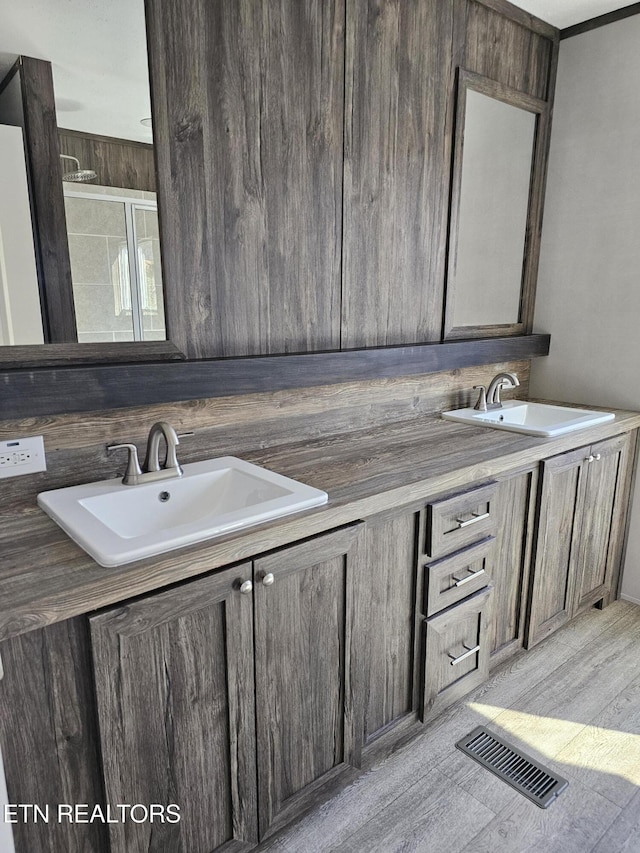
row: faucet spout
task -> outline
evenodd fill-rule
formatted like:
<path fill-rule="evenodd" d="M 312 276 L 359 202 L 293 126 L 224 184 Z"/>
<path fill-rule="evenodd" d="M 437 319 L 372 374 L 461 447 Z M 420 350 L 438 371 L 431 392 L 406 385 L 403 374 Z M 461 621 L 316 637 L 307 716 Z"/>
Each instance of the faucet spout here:
<path fill-rule="evenodd" d="M 143 473 L 162 473 L 165 477 L 182 475 L 182 470 L 178 462 L 176 449 L 179 444 L 179 438 L 174 428 L 166 421 L 155 422 L 150 429 L 147 446 L 147 451 L 143 467 Z M 163 464 L 161 467 L 159 455 L 160 441 L 163 436 L 166 443 L 166 456 Z"/>
<path fill-rule="evenodd" d="M 502 408 L 502 403 L 500 395 L 502 387 L 509 388 L 514 388 L 520 385 L 519 381 L 515 373 L 509 372 L 499 372 L 492 380 L 487 390 L 487 409 L 489 410 Z"/>

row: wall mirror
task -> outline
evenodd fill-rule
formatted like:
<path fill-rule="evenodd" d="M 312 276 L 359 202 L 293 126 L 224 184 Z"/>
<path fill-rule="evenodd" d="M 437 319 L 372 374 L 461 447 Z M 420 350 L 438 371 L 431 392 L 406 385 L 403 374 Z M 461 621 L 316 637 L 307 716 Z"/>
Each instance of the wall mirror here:
<path fill-rule="evenodd" d="M 523 334 L 531 331 L 544 177 L 543 124 L 546 120 L 546 103 L 476 74 L 459 70 L 449 233 L 446 299 L 443 335 L 445 339 L 483 337 L 510 334 Z"/>
<path fill-rule="evenodd" d="M 8 367 L 34 363 L 123 360 L 180 355 L 167 339 L 157 206 L 144 0 L 114 0 L 106 5 L 98 0 L 30 0 L 5 7 L 0 35 L 0 182 L 11 187 L 0 199 L 0 362 Z"/>

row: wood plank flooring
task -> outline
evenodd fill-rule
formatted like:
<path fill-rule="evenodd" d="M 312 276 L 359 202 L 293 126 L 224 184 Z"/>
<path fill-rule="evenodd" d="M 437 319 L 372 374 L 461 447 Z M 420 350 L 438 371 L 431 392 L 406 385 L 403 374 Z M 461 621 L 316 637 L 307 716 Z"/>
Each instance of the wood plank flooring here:
<path fill-rule="evenodd" d="M 428 726 L 421 735 L 375 766 L 335 797 L 257 849 L 277 853 L 492 853 L 629 853 L 640 851 L 640 607 L 619 600 L 603 611 L 591 610 L 532 650 L 501 666 L 491 679 Z M 570 786 L 548 810 L 541 810 L 456 749 L 454 742 L 478 724 L 486 725 L 570 780 Z"/>

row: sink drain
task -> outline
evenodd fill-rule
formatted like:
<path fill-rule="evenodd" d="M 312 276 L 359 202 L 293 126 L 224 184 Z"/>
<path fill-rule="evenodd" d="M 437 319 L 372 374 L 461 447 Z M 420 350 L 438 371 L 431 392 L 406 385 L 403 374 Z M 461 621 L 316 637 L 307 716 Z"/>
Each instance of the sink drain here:
<path fill-rule="evenodd" d="M 161 491 L 158 497 L 160 501 L 161 502 L 163 503 L 168 502 L 171 496 L 170 492 L 166 491 Z"/>

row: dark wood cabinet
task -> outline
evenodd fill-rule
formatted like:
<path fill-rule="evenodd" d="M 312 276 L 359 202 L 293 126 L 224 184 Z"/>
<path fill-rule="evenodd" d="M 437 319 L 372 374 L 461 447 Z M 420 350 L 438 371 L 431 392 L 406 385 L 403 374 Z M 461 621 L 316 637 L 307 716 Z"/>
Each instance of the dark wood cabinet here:
<path fill-rule="evenodd" d="M 354 774 L 361 753 L 355 721 L 351 658 L 358 524 L 297 544 L 255 560 L 105 612 L 90 618 L 105 786 L 108 802 L 174 804 L 180 806 L 180 823 L 122 823 L 111 825 L 111 853 L 144 851 L 196 853 L 246 850 Z"/>
<path fill-rule="evenodd" d="M 355 726 L 355 688 L 351 654 L 358 543 L 359 524 L 293 546 L 256 560 L 254 565 L 255 639 L 259 818 L 261 839 L 283 825 L 341 782 L 352 777 L 359 762 L 360 735 Z"/>
<path fill-rule="evenodd" d="M 399 0 L 273 0 L 212 3 L 205 0 L 147 0 L 147 16 L 168 318 L 171 335 L 190 358 L 333 350 L 439 341 L 442 329 L 456 73 L 459 66 L 534 97 L 552 101 L 556 30 L 513 15 L 511 8 L 465 0 L 406 2 Z M 531 252 L 537 256 L 538 232 L 528 235 Z"/>
<path fill-rule="evenodd" d="M 154 87 L 154 127 L 159 175 L 158 191 L 161 220 L 168 323 L 172 338 L 191 359 L 340 349 L 343 120 L 344 116 L 344 0 L 272 0 L 227 2 L 148 0 L 147 11 L 150 68 Z"/>
<path fill-rule="evenodd" d="M 489 671 L 489 620 L 492 595 L 491 568 L 495 545 L 496 511 L 496 482 L 492 481 L 471 485 L 461 491 L 435 498 L 428 502 L 423 512 L 424 532 L 421 538 L 424 554 L 419 558 L 423 566 L 424 588 L 421 631 L 423 647 L 422 655 L 420 719 L 426 723 L 486 679 Z"/>
<path fill-rule="evenodd" d="M 87 620 L 79 617 L 8 639 L 0 644 L 4 676 L 0 682 L 0 748 L 2 752 L 9 802 L 36 805 L 42 810 L 49 809 L 49 823 L 35 818 L 32 810 L 27 820 L 20 819 L 11 826 L 16 853 L 105 853 L 109 850 L 107 828 L 102 822 L 80 823 L 57 819 L 58 806 L 66 804 L 104 805 L 92 678 L 92 669 Z"/>
<path fill-rule="evenodd" d="M 445 608 L 454 606 L 470 595 L 491 584 L 493 588 L 491 607 L 487 610 L 488 630 L 486 642 L 491 654 L 491 665 L 495 666 L 516 652 L 524 644 L 526 610 L 535 518 L 535 506 L 538 478 L 538 464 L 504 473 L 494 481 L 470 487 L 463 491 L 431 501 L 427 504 L 425 550 L 431 556 L 426 558 L 424 616 L 431 617 Z"/>
<path fill-rule="evenodd" d="M 252 595 L 240 592 L 241 583 L 251 579 L 251 564 L 245 564 L 109 610 L 90 619 L 106 799 L 109 803 L 178 804 L 181 818 L 178 823 L 129 821 L 110 824 L 111 853 L 140 853 L 144 852 L 207 853 L 250 849 L 257 841 L 257 809 L 255 785 L 255 728 Z"/>
<path fill-rule="evenodd" d="M 421 620 L 420 607 L 422 580 L 417 571 L 418 538 L 421 527 L 420 512 L 404 509 L 373 518 L 366 523 L 358 558 L 362 566 L 358 579 L 353 649 L 353 668 L 358 677 L 361 691 L 356 707 L 360 714 L 360 724 L 365 751 L 381 746 L 384 735 L 394 738 L 399 731 L 417 721 L 420 706 L 419 683 L 420 626 Z"/>
<path fill-rule="evenodd" d="M 538 464 L 528 468 L 514 471 L 499 477 L 492 505 L 495 527 L 496 542 L 488 561 L 488 573 L 494 588 L 489 628 L 489 644 L 491 652 L 491 665 L 495 666 L 522 647 L 525 639 L 526 612 L 533 541 L 538 477 Z"/>
<path fill-rule="evenodd" d="M 450 92 L 455 74 L 452 62 L 454 0 L 426 3 L 367 0 L 347 0 L 347 32 L 345 129 L 342 342 L 344 348 L 440 340 L 443 301 L 444 245 L 448 198 L 448 163 L 450 148 Z"/>
<path fill-rule="evenodd" d="M 623 435 L 546 460 L 542 464 L 542 475 L 527 646 L 531 647 L 563 625 L 580 610 L 599 601 L 608 602 L 620 562 L 626 497 L 630 483 L 627 461 L 629 454 L 629 435 Z"/>
<path fill-rule="evenodd" d="M 585 463 L 586 471 L 582 501 L 582 522 L 577 561 L 574 603 L 574 611 L 578 612 L 601 600 L 608 603 L 613 591 L 613 582 L 620 562 L 622 546 L 622 536 L 627 502 L 625 498 L 627 484 L 630 443 L 629 436 L 625 435 L 594 445 Z"/>
<path fill-rule="evenodd" d="M 610 600 L 616 589 L 632 475 L 632 434 L 624 434 L 544 460 L 495 474 L 493 480 L 462 485 L 456 493 L 435 494 L 332 531 L 85 617 L 81 616 L 4 641 L 0 646 L 6 676 L 0 684 L 0 736 L 11 802 L 56 806 L 60 803 L 178 805 L 181 821 L 18 823 L 14 829 L 18 853 L 35 850 L 101 853 L 228 853 L 250 849 L 335 791 L 487 678 L 490 660 L 500 662 L 526 644 L 531 647 L 586 607 Z"/>
<path fill-rule="evenodd" d="M 583 471 L 582 466 L 586 448 L 576 450 L 542 462 L 542 480 L 536 542 L 536 552 L 534 568 L 534 583 L 531 596 L 527 646 L 531 647 L 567 622 L 572 615 L 575 578 L 572 557 L 579 532 L 576 528 L 578 517 L 578 498 L 580 482 Z"/>

